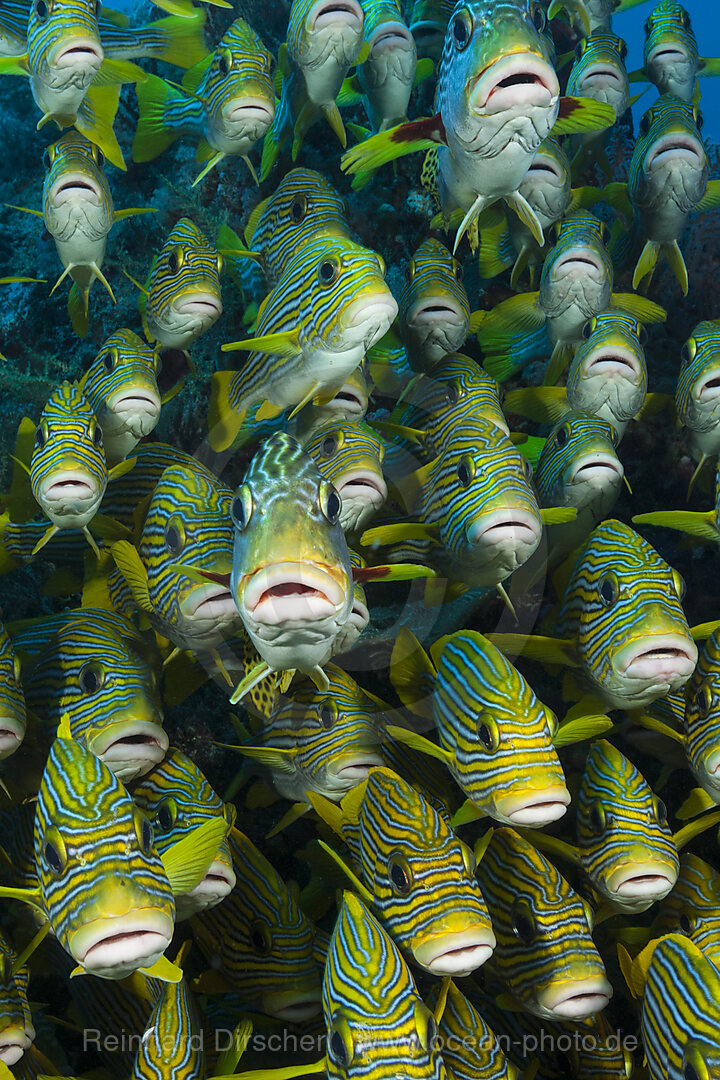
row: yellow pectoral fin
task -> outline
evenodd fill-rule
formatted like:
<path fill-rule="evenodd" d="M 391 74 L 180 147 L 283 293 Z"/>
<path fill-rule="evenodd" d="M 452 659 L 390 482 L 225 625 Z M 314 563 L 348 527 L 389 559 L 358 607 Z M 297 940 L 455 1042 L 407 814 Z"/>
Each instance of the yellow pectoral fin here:
<path fill-rule="evenodd" d="M 418 733 L 390 724 L 386 729 L 389 736 L 396 741 L 404 744 L 417 751 L 437 759 L 447 765 L 454 759 L 452 754 Z"/>
<path fill-rule="evenodd" d="M 221 346 L 222 352 L 244 350 L 261 352 L 284 357 L 292 357 L 297 355 L 300 350 L 300 342 L 298 330 L 293 330 L 246 339 L 241 341 L 226 343 Z"/>
<path fill-rule="evenodd" d="M 319 845 L 345 873 L 358 893 L 366 904 L 372 905 L 375 899 L 373 894 L 360 880 L 355 873 L 351 870 L 340 856 L 328 845 L 324 841 L 320 840 Z"/>
<path fill-rule="evenodd" d="M 223 817 L 214 817 L 193 830 L 172 846 L 160 857 L 169 880 L 174 895 L 182 895 L 192 890 L 204 877 L 209 867 L 215 858 L 220 844 L 227 834 L 229 826 Z"/>
<path fill-rule="evenodd" d="M 178 983 L 182 981 L 183 975 L 182 969 L 163 955 L 149 968 L 145 967 L 137 969 L 143 974 L 169 983 Z"/>

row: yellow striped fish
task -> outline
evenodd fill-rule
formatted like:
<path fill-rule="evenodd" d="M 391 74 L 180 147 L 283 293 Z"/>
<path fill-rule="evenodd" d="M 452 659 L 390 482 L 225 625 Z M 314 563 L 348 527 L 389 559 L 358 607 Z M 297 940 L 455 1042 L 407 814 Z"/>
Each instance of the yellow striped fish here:
<path fill-rule="evenodd" d="M 387 485 L 384 478 L 382 465 L 385 453 L 384 441 L 368 426 L 345 419 L 340 422 L 327 422 L 315 429 L 310 437 L 301 439 L 303 448 L 315 461 L 320 471 L 334 486 L 341 500 L 339 521 L 344 533 L 359 533 L 380 509 L 387 498 Z"/>
<path fill-rule="evenodd" d="M 632 75 L 633 79 L 646 79 L 655 85 L 660 95 L 674 95 L 686 102 L 697 103 L 701 97 L 697 77 L 720 74 L 720 61 L 715 58 L 707 58 L 699 56 L 697 41 L 688 11 L 675 0 L 660 0 L 645 22 L 645 40 L 643 50 L 643 67 Z"/>
<path fill-rule="evenodd" d="M 172 1076 L 177 1080 L 201 1080 L 205 1074 L 205 1055 L 203 1051 L 203 1034 L 201 1018 L 186 980 L 182 978 L 178 983 L 147 984 L 147 988 L 153 1007 L 142 1035 L 135 1057 L 131 1080 L 158 1080 L 162 1077 Z"/>
<path fill-rule="evenodd" d="M 706 460 L 720 454 L 720 372 L 720 321 L 703 321 L 697 325 L 681 350 L 681 366 L 675 394 L 675 406 L 678 419 L 682 425 L 683 435 L 690 454 L 698 463 L 690 488 Z"/>
<path fill-rule="evenodd" d="M 485 1020 L 470 1001 L 451 980 L 438 1026 L 442 1057 L 449 1074 L 456 1080 L 517 1080 L 517 1071 L 506 1057 L 501 1043 Z M 434 983 L 427 1002 L 435 1011 L 442 994 L 441 985 Z"/>
<path fill-rule="evenodd" d="M 7 1066 L 15 1066 L 32 1044 L 36 1037 L 27 995 L 30 973 L 26 964 L 17 965 L 18 957 L 15 949 L 6 937 L 0 935 L 0 1060 Z"/>
<path fill-rule="evenodd" d="M 464 285 L 462 265 L 439 240 L 429 239 L 423 242 L 408 262 L 405 272 L 405 283 L 399 303 L 398 318 L 398 333 L 413 368 L 419 371 L 432 369 L 447 354 L 456 352 L 462 348 L 470 328 L 470 305 Z"/>
<path fill-rule="evenodd" d="M 680 859 L 680 871 L 673 889 L 658 906 L 649 932 L 653 939 L 669 934 L 684 934 L 716 967 L 720 961 L 720 875 L 708 862 L 691 853 L 683 852 Z"/>
<path fill-rule="evenodd" d="M 12 641 L 4 625 L 0 622 L 0 761 L 14 754 L 22 743 L 25 735 L 27 719 L 24 694 L 22 685 L 20 660 L 15 653 Z"/>
<path fill-rule="evenodd" d="M 630 104 L 628 76 L 625 65 L 628 50 L 625 42 L 608 29 L 595 29 L 576 46 L 574 62 L 568 78 L 566 90 L 568 94 L 589 98 L 609 104 L 615 111 L 618 122 L 624 116 Z M 596 162 L 607 176 L 612 177 L 612 170 L 605 151 L 606 132 L 577 136 L 579 145 L 573 160 L 573 169 L 583 168 L 586 162 Z"/>

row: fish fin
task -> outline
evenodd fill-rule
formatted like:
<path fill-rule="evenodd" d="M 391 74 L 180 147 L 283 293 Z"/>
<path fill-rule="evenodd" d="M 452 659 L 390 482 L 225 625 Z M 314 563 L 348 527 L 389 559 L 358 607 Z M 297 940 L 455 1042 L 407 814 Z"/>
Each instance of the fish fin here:
<path fill-rule="evenodd" d="M 646 524 L 667 527 L 713 543 L 720 543 L 720 535 L 714 523 L 715 517 L 713 512 L 702 513 L 685 511 L 658 511 L 634 516 L 631 520 L 635 524 Z"/>
<path fill-rule="evenodd" d="M 586 7 L 583 0 L 552 0 L 547 10 L 547 19 L 553 19 L 563 10 L 570 16 L 575 15 L 579 21 L 583 28 L 585 37 L 589 36 L 591 31 L 590 18 Z"/>
<path fill-rule="evenodd" d="M 644 983 L 644 979 L 636 976 L 633 959 L 628 951 L 622 943 L 617 943 L 617 951 L 619 966 L 622 974 L 633 998 L 642 998 Z M 651 944 L 653 950 L 656 943 L 654 940 Z"/>
<path fill-rule="evenodd" d="M 347 138 L 342 118 L 336 100 L 322 106 L 322 112 L 328 123 L 344 150 L 347 145 Z"/>
<path fill-rule="evenodd" d="M 440 113 L 433 116 L 407 122 L 375 135 L 346 151 L 341 160 L 341 170 L 352 175 L 365 171 L 376 169 L 382 165 L 413 152 L 429 149 L 437 145 L 446 143 L 445 131 Z"/>
<path fill-rule="evenodd" d="M 661 249 L 661 244 L 654 241 L 648 240 L 645 245 L 638 259 L 634 272 L 632 282 L 634 290 L 636 289 L 644 282 L 647 277 L 652 275 Z"/>
<path fill-rule="evenodd" d="M 677 240 L 662 244 L 662 252 L 665 256 L 673 273 L 680 285 L 684 296 L 687 295 L 689 286 L 687 268 L 681 251 L 678 244 Z"/>
<path fill-rule="evenodd" d="M 113 124 L 119 103 L 120 85 L 115 84 L 104 86 L 90 86 L 78 111 L 74 127 L 101 149 L 107 160 L 121 170 L 126 171 L 123 155 L 113 129 Z"/>
<path fill-rule="evenodd" d="M 253 1029 L 252 1021 L 248 1019 L 242 1019 L 233 1030 L 229 1048 L 222 1051 L 218 1057 L 214 1067 L 212 1080 L 225 1080 L 234 1074 L 238 1064 L 249 1042 Z"/>
<path fill-rule="evenodd" d="M 276 836 L 303 816 L 308 813 L 311 808 L 309 804 L 305 802 L 298 802 L 293 804 L 276 825 L 271 830 L 267 832 L 265 838 L 270 839 Z"/>
<path fill-rule="evenodd" d="M 163 954 L 154 964 L 149 967 L 144 967 L 137 969 L 143 974 L 149 977 L 158 979 L 163 982 L 176 984 L 181 982 L 183 978 L 183 973 L 182 968 L 172 962 Z"/>
<path fill-rule="evenodd" d="M 696 817 L 711 808 L 717 805 L 709 794 L 700 788 L 694 788 L 677 810 L 675 815 L 679 820 L 684 821 Z"/>
<path fill-rule="evenodd" d="M 482 278 L 491 278 L 503 272 L 510 264 L 512 256 L 505 249 L 505 242 L 509 236 L 507 218 L 501 203 L 497 203 L 485 210 L 479 223 L 478 270 Z M 471 332 L 476 332 L 473 327 L 471 317 Z"/>
<path fill-rule="evenodd" d="M 603 200 L 603 190 L 594 186 L 587 185 L 571 188 L 570 204 L 566 213 L 579 209 L 588 209 Z"/>
<path fill-rule="evenodd" d="M 707 830 L 716 826 L 720 823 L 720 811 L 698 817 L 694 821 L 690 822 L 674 833 L 673 840 L 678 850 L 679 851 L 693 839 Z"/>
<path fill-rule="evenodd" d="M 119 210 L 115 210 L 113 218 L 114 223 L 136 215 L 148 213 L 154 213 L 158 212 L 156 207 L 144 207 L 142 208 L 136 207 Z"/>
<path fill-rule="evenodd" d="M 718 629 L 720 628 L 720 620 L 712 620 L 707 622 L 690 627 L 690 634 L 693 640 L 702 640 L 708 637 Z"/>
<path fill-rule="evenodd" d="M 717 208 L 720 204 L 720 180 L 712 180 L 708 182 L 704 196 L 695 206 L 695 211 L 703 211 Z"/>
<path fill-rule="evenodd" d="M 614 182 L 605 186 L 602 193 L 603 200 L 624 217 L 628 226 L 632 222 L 634 214 L 634 209 L 630 198 L 629 189 L 629 185 L 625 182 Z"/>
<path fill-rule="evenodd" d="M 519 828 L 517 831 L 526 839 L 530 841 L 535 848 L 542 852 L 569 862 L 578 867 L 581 862 L 579 851 L 576 847 L 558 838 L 534 829 Z"/>
<path fill-rule="evenodd" d="M 250 758 L 267 767 L 290 773 L 294 772 L 293 760 L 296 755 L 296 751 L 292 749 L 261 747 L 231 744 L 217 742 L 213 745 L 230 750 Z"/>
<path fill-rule="evenodd" d="M 665 322 L 667 317 L 667 313 L 664 308 L 643 296 L 632 293 L 613 293 L 611 303 L 612 308 L 629 314 L 645 325 L 652 325 Z"/>
<path fill-rule="evenodd" d="M 115 563 L 122 575 L 132 594 L 134 600 L 139 609 L 150 614 L 154 610 L 149 592 L 147 571 L 136 548 L 126 540 L 120 540 L 112 545 L 111 552 Z"/>
<path fill-rule="evenodd" d="M 535 212 L 525 198 L 518 190 L 505 196 L 504 201 L 517 215 L 520 220 L 530 231 L 537 244 L 542 248 L 545 242 L 542 226 Z"/>
<path fill-rule="evenodd" d="M 562 135 L 601 131 L 606 129 L 615 124 L 617 118 L 615 110 L 611 105 L 585 97 L 566 96 L 560 97 L 560 106 L 557 120 L 552 129 L 551 133 L 554 138 Z"/>
<path fill-rule="evenodd" d="M 7 75 L 30 76 L 31 73 L 27 54 L 19 56 L 0 57 L 0 75 Z"/>
<path fill-rule="evenodd" d="M 660 734 L 684 746 L 685 738 L 681 732 L 653 716 L 645 713 L 633 711 L 632 716 L 632 722 L 643 728 Z"/>
<path fill-rule="evenodd" d="M 398 438 L 410 442 L 415 445 L 422 446 L 426 437 L 426 433 L 422 430 L 408 427 L 384 421 L 373 421 L 373 428 L 392 438 Z"/>
<path fill-rule="evenodd" d="M 261 660 L 248 672 L 238 685 L 230 698 L 230 704 L 236 704 L 252 690 L 263 679 L 270 674 L 272 670 L 265 660 Z"/>
<path fill-rule="evenodd" d="M 446 765 L 453 759 L 452 754 L 418 733 L 411 730 L 393 725 L 389 725 L 386 730 L 388 735 L 394 740 L 408 746 L 412 749 L 441 761 Z"/>
<path fill-rule="evenodd" d="M 501 652 L 511 655 L 519 655 L 548 664 L 558 664 L 575 668 L 579 666 L 578 660 L 575 654 L 575 644 L 571 639 L 563 639 L 539 635 L 507 634 L 492 634 L 485 635 Z"/>
<path fill-rule="evenodd" d="M 556 524 L 564 524 L 573 521 L 577 518 L 577 508 L 573 507 L 552 507 L 540 509 L 540 515 L 542 520 L 545 525 Z"/>
<path fill-rule="evenodd" d="M 233 408 L 230 398 L 230 390 L 237 373 L 231 370 L 214 371 L 211 380 L 211 394 L 208 414 L 209 444 L 215 453 L 225 451 L 233 445 L 242 427 L 247 409 L 237 410 Z"/>
<path fill-rule="evenodd" d="M 166 123 L 165 118 L 169 105 L 186 101 L 188 96 L 156 75 L 148 74 L 144 82 L 138 84 L 136 88 L 139 110 L 138 122 L 132 145 L 133 160 L 137 162 L 145 162 L 156 158 L 181 135 L 182 129 Z"/>
<path fill-rule="evenodd" d="M 262 421 L 274 419 L 285 411 L 284 407 L 275 404 L 269 400 L 265 400 L 258 408 L 255 415 L 256 420 Z M 296 408 L 295 412 L 299 411 L 305 405 Z"/>
<path fill-rule="evenodd" d="M 392 651 L 390 663 L 390 681 L 403 704 L 415 712 L 433 719 L 432 696 L 436 673 L 435 665 L 410 628 L 403 624 L 399 629 Z M 418 700 L 418 692 L 422 695 Z"/>
<path fill-rule="evenodd" d="M 487 812 L 481 809 L 468 798 L 462 804 L 452 816 L 450 820 L 451 828 L 455 829 L 461 826 L 481 819 L 487 816 Z"/>
<path fill-rule="evenodd" d="M 23 902 L 36 909 L 45 917 L 45 912 L 42 903 L 42 896 L 40 888 L 16 888 L 0 886 L 0 898 L 5 899 L 14 899 Z"/>
<path fill-rule="evenodd" d="M 84 526 L 81 531 L 87 540 L 97 559 L 101 558 L 100 557 L 100 552 L 98 547 L 92 535 L 87 526 Z"/>
<path fill-rule="evenodd" d="M 200 60 L 185 71 L 182 77 L 180 86 L 189 94 L 194 94 L 213 62 L 215 55 L 214 51 L 208 53 Z M 193 13 L 197 9 L 193 8 Z"/>
<path fill-rule="evenodd" d="M 401 522 L 401 523 L 379 526 L 367 530 L 360 536 L 360 541 L 363 546 L 381 545 L 390 544 L 405 540 L 428 540 L 437 541 L 437 526 L 416 522 Z"/>
<path fill-rule="evenodd" d="M 674 409 L 674 399 L 672 395 L 655 392 L 646 395 L 645 402 L 635 417 L 636 421 L 650 416 L 654 416 L 663 411 L 670 409 Z"/>
<path fill-rule="evenodd" d="M 288 358 L 296 356 L 300 350 L 299 330 L 295 329 L 234 342 L 224 343 L 221 347 L 221 351 L 225 352 L 242 350 L 243 351 L 255 351 Z"/>
<path fill-rule="evenodd" d="M 456 232 L 452 250 L 454 256 L 464 235 L 467 234 L 470 247 L 472 252 L 476 251 L 479 240 L 479 232 L 478 219 L 488 205 L 488 198 L 482 194 L 478 194 L 470 207 L 462 218 Z"/>
<path fill-rule="evenodd" d="M 544 379 L 545 384 L 552 386 L 556 385 L 558 380 L 561 376 L 572 359 L 574 350 L 571 344 L 558 341 L 554 346 L 549 360 Z"/>
<path fill-rule="evenodd" d="M 19 424 L 14 449 L 14 454 L 10 455 L 16 467 L 13 467 L 9 493 L 5 501 L 10 521 L 20 523 L 31 520 L 37 515 L 38 505 L 33 495 L 29 479 L 29 464 L 33 453 L 36 425 L 29 417 L 24 417 Z"/>
<path fill-rule="evenodd" d="M 20 206 L 15 204 L 7 204 L 3 204 L 8 208 L 31 214 L 37 216 L 41 218 L 44 216 L 42 211 Z M 10 281 L 10 278 L 6 278 L 5 281 Z"/>
<path fill-rule="evenodd" d="M 613 721 L 603 713 L 591 714 L 564 720 L 560 725 L 553 739 L 553 745 L 557 748 L 563 747 L 594 738 L 611 730 L 614 726 Z"/>
<path fill-rule="evenodd" d="M 68 296 L 67 307 L 68 313 L 73 329 L 77 336 L 83 339 L 87 336 L 89 328 L 87 309 L 88 292 L 81 293 L 77 284 L 73 282 Z"/>
<path fill-rule="evenodd" d="M 516 413 L 538 422 L 554 424 L 561 420 L 571 410 L 567 398 L 567 392 L 565 387 L 552 386 L 540 386 L 536 387 L 527 387 L 511 391 L 505 395 L 503 403 L 504 410 L 508 413 Z"/>
<path fill-rule="evenodd" d="M 184 69 L 193 67 L 207 57 L 208 51 L 204 36 L 204 31 L 207 15 L 206 9 L 194 7 L 191 15 L 185 16 L 170 15 L 150 24 L 154 32 L 161 37 L 163 43 L 162 50 L 155 54 L 155 58 Z"/>
<path fill-rule="evenodd" d="M 117 479 L 129 472 L 133 469 L 137 462 L 136 456 L 131 458 L 127 458 L 119 462 L 110 469 L 108 471 L 108 481 Z"/>
<path fill-rule="evenodd" d="M 142 82 L 147 78 L 147 73 L 140 67 L 131 61 L 125 60 L 116 60 L 105 57 L 91 84 L 95 87 L 119 84 L 120 85 Z"/>
<path fill-rule="evenodd" d="M 536 330 L 545 324 L 545 314 L 539 304 L 539 292 L 532 292 L 510 297 L 497 305 L 488 314 L 488 318 L 484 320 L 478 333 L 478 340 L 483 348 L 510 343 L 516 337 Z"/>
<path fill-rule="evenodd" d="M 213 153 L 207 162 L 204 167 L 191 183 L 191 188 L 196 187 L 205 177 L 226 155 L 223 151 L 218 151 Z M 248 158 L 244 157 L 245 160 L 257 185 L 258 183 L 252 164 Z"/>
<path fill-rule="evenodd" d="M 375 899 L 373 894 L 363 883 L 359 878 L 348 866 L 339 854 L 323 841 L 319 840 L 318 842 L 321 847 L 345 873 L 360 896 L 366 904 L 372 905 Z"/>
<path fill-rule="evenodd" d="M 129 540 L 132 535 L 131 530 L 119 522 L 105 514 L 96 513 L 90 523 L 90 527 L 94 535 L 98 537 L 107 543 L 123 540 Z"/>
<path fill-rule="evenodd" d="M 342 807 L 319 793 L 307 791 L 305 795 L 311 807 L 317 814 L 339 837 L 343 836 L 342 828 L 347 819 Z M 363 781 L 361 785 L 362 790 L 361 803 L 368 782 Z"/>
<path fill-rule="evenodd" d="M 329 679 L 321 666 L 316 665 L 304 672 L 318 690 L 322 693 L 328 692 L 330 686 Z"/>
<path fill-rule="evenodd" d="M 341 108 L 350 107 L 359 104 L 363 96 L 363 92 L 357 74 L 345 78 L 336 99 L 337 105 Z"/>
<path fill-rule="evenodd" d="M 166 850 L 160 857 L 174 895 L 180 895 L 188 893 L 202 880 L 217 854 L 218 847 L 225 838 L 229 830 L 229 824 L 221 815 L 210 819 L 188 833 Z"/>
<path fill-rule="evenodd" d="M 413 563 L 396 563 L 384 565 L 378 565 L 359 568 L 353 568 L 353 582 L 362 585 L 370 581 L 399 581 L 414 580 L 424 578 L 434 578 L 438 575 L 432 568 Z"/>
<path fill-rule="evenodd" d="M 54 536 L 60 531 L 57 525 L 52 524 L 45 532 L 32 549 L 31 556 L 35 556 L 49 541 Z"/>

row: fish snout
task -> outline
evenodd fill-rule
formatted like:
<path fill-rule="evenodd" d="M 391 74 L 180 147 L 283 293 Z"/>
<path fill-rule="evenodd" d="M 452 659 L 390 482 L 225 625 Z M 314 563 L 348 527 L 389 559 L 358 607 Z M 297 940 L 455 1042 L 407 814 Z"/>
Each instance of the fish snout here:
<path fill-rule="evenodd" d="M 550 108 L 559 96 L 559 83 L 555 72 L 551 65 L 540 56 L 530 53 L 516 53 L 503 57 L 494 63 L 472 81 L 469 90 L 469 105 L 473 111 L 489 115 L 498 113 L 514 107 L 541 107 Z"/>

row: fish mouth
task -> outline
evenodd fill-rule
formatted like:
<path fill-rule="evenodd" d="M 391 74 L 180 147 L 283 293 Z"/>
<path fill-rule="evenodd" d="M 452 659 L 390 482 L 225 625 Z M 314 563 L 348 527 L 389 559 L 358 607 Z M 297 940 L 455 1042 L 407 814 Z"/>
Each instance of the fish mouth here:
<path fill-rule="evenodd" d="M 620 73 L 617 69 L 608 64 L 600 64 L 589 69 L 577 85 L 577 92 L 580 96 L 588 89 L 600 89 L 612 86 L 613 88 L 620 89 L 623 83 Z"/>
<path fill-rule="evenodd" d="M 112 412 L 120 416 L 134 415 L 140 412 L 152 418 L 158 417 L 162 406 L 159 397 L 148 391 L 133 391 L 124 392 L 108 401 L 108 405 Z"/>
<path fill-rule="evenodd" d="M 696 385 L 695 393 L 694 395 L 696 400 L 703 403 L 712 402 L 720 398 L 720 374 L 714 374 L 707 378 L 699 381 Z"/>
<path fill-rule="evenodd" d="M 43 498 L 52 501 L 65 501 L 69 499 L 77 501 L 89 501 L 97 497 L 98 493 L 96 482 L 89 474 L 78 471 L 65 471 L 60 478 L 50 480 L 44 487 L 42 491 Z"/>
<path fill-rule="evenodd" d="M 586 276 L 590 273 L 594 276 L 605 275 L 605 270 L 596 254 L 586 247 L 581 247 L 570 250 L 557 261 L 553 269 L 554 277 L 559 278 L 574 274 Z"/>
<path fill-rule="evenodd" d="M 93 738 L 87 740 L 88 749 L 103 761 L 110 770 L 123 782 L 144 774 L 162 761 L 169 747 L 169 739 L 163 728 L 158 724 L 151 721 L 138 721 L 134 722 L 112 724 L 102 730 Z"/>
<path fill-rule="evenodd" d="M 273 123 L 275 112 L 274 106 L 270 107 L 268 103 L 258 98 L 248 98 L 231 106 L 226 113 L 226 120 L 233 122 L 254 122 L 268 127 Z"/>
<path fill-rule="evenodd" d="M 537 546 L 541 536 L 541 522 L 528 512 L 518 509 L 508 508 L 483 517 L 480 521 L 472 524 L 467 530 L 468 543 L 492 547 L 510 547 Z"/>
<path fill-rule="evenodd" d="M 558 991 L 544 995 L 540 1002 L 544 1011 L 559 1019 L 580 1020 L 603 1010 L 607 1005 L 612 995 L 612 987 L 605 977 L 596 976 L 575 981 L 569 985 L 567 983 Z"/>
<path fill-rule="evenodd" d="M 86 971 L 99 977 L 121 978 L 140 967 L 151 967 L 162 955 L 169 944 L 173 933 L 173 921 L 163 912 L 149 910 L 135 909 L 122 916 L 97 919 L 81 927 L 71 936 L 71 954 Z"/>
<path fill-rule="evenodd" d="M 387 488 L 384 480 L 381 475 L 364 470 L 357 470 L 344 477 L 338 484 L 336 480 L 336 488 L 341 500 L 360 499 L 375 506 L 380 506 L 387 499 Z"/>
<path fill-rule="evenodd" d="M 29 1031 L 19 1026 L 5 1028 L 0 1034 L 0 1060 L 9 1067 L 15 1065 L 22 1057 L 25 1050 L 29 1048 L 35 1037 L 35 1030 L 31 1026 Z"/>
<path fill-rule="evenodd" d="M 618 459 L 602 453 L 596 453 L 579 460 L 569 478 L 569 483 L 586 483 L 603 488 L 611 484 L 620 483 L 624 475 L 624 471 Z"/>
<path fill-rule="evenodd" d="M 0 718 L 0 761 L 12 755 L 19 748 L 23 741 L 25 733 L 25 726 L 19 721 L 12 717 L 6 716 Z"/>
<path fill-rule="evenodd" d="M 217 320 L 222 314 L 223 308 L 220 298 L 209 293 L 196 293 L 186 297 L 182 297 L 175 301 L 174 307 L 177 314 L 197 316 L 202 319 Z"/>
<path fill-rule="evenodd" d="M 646 168 L 650 169 L 660 164 L 664 165 L 671 161 L 683 161 L 700 168 L 705 156 L 702 144 L 690 134 L 682 132 L 675 132 L 660 137 L 654 144 L 648 153 L 645 160 Z"/>
<path fill-rule="evenodd" d="M 326 408 L 334 407 L 335 403 L 339 403 L 340 408 L 349 416 L 356 415 L 360 417 L 364 416 L 367 410 L 367 404 L 350 388 L 343 386 L 335 395 Z"/>
<path fill-rule="evenodd" d="M 352 335 L 361 337 L 367 350 L 386 333 L 398 313 L 398 304 L 388 289 L 386 292 L 362 296 L 350 304 L 346 312 L 345 325 Z"/>
<path fill-rule="evenodd" d="M 181 612 L 186 618 L 193 619 L 222 620 L 239 615 L 231 591 L 220 584 L 212 583 L 204 585 L 198 585 L 180 605 Z"/>
<path fill-rule="evenodd" d="M 344 784 L 356 786 L 366 779 L 373 768 L 382 767 L 386 764 L 379 752 L 368 751 L 343 755 L 342 762 L 334 772 L 334 779 Z"/>
<path fill-rule="evenodd" d="M 404 24 L 397 22 L 387 22 L 379 26 L 369 40 L 370 50 L 370 57 L 375 58 L 385 53 L 392 52 L 410 52 L 414 50 L 415 44 L 413 37 L 408 28 Z"/>
<path fill-rule="evenodd" d="M 279 562 L 256 572 L 249 580 L 244 590 L 243 605 L 255 622 L 271 626 L 275 626 L 289 622 L 315 622 L 334 616 L 345 602 L 345 595 L 339 583 L 316 564 L 296 562 Z"/>
<path fill-rule="evenodd" d="M 280 991 L 263 995 L 263 1011 L 267 1014 L 285 1021 L 298 1023 L 310 1020 L 321 1011 L 321 997 L 319 991 L 305 992 Z"/>
<path fill-rule="evenodd" d="M 485 963 L 491 956 L 497 942 L 491 929 L 479 928 L 459 932 L 439 934 L 418 945 L 412 950 L 415 961 L 432 975 L 463 977 L 468 975 Z"/>
<path fill-rule="evenodd" d="M 564 784 L 557 784 L 528 795 L 513 796 L 497 801 L 496 807 L 499 815 L 512 826 L 539 828 L 558 820 L 564 815 L 571 800 L 571 796 Z"/>
<path fill-rule="evenodd" d="M 87 176 L 78 173 L 65 176 L 54 185 L 51 195 L 51 201 L 54 206 L 60 206 L 69 203 L 76 203 L 80 201 L 92 202 L 98 206 L 102 200 L 102 194 L 96 182 Z"/>
<path fill-rule="evenodd" d="M 552 160 L 545 158 L 537 158 L 529 167 L 525 179 L 531 178 L 541 180 L 547 182 L 551 179 L 556 182 L 563 183 L 563 177 L 559 169 Z"/>
<path fill-rule="evenodd" d="M 691 676 L 697 662 L 697 649 L 691 639 L 675 634 L 649 635 L 623 650 L 618 670 L 626 679 L 651 680 L 655 682 L 681 683 Z"/>
<path fill-rule="evenodd" d="M 104 52 L 99 41 L 91 38 L 77 39 L 60 50 L 54 59 L 54 66 L 60 68 L 93 67 L 99 69 L 104 59 Z"/>
<path fill-rule="evenodd" d="M 605 378 L 619 377 L 636 383 L 640 382 L 641 374 L 639 363 L 630 349 L 611 345 L 607 350 L 602 350 L 595 353 L 587 360 L 585 367 L 585 376 L 601 376 Z M 718 389 L 720 394 L 720 377 L 718 383 Z"/>
<path fill-rule="evenodd" d="M 195 900 L 201 900 L 209 904 L 217 903 L 230 893 L 236 884 L 236 876 L 230 865 L 219 860 L 215 860 L 208 869 L 203 879 L 188 893 L 184 895 Z"/>
<path fill-rule="evenodd" d="M 418 55 L 427 56 L 439 54 L 442 49 L 446 27 L 442 24 L 428 20 L 423 20 L 411 25 L 410 30 L 418 50 Z"/>
<path fill-rule="evenodd" d="M 492 64 L 471 82 L 468 88 L 468 104 L 476 113 L 495 114 L 513 107 L 550 107 L 559 95 L 559 84 L 553 68 L 541 57 L 526 53 L 517 53 L 502 58 Z"/>
<path fill-rule="evenodd" d="M 611 892 L 621 900 L 646 899 L 655 901 L 661 899 L 669 893 L 675 884 L 677 873 L 674 877 L 667 871 L 661 871 L 650 863 L 646 866 L 635 865 L 631 872 L 627 869 L 615 874 L 609 887 Z"/>
<path fill-rule="evenodd" d="M 657 62 L 675 64 L 689 62 L 689 55 L 679 42 L 675 41 L 671 43 L 659 44 L 649 52 L 647 63 L 647 67 Z"/>
<path fill-rule="evenodd" d="M 353 0 L 323 0 L 312 9 L 308 22 L 311 30 L 320 30 L 330 27 L 334 28 L 347 27 L 362 32 L 364 17 L 360 5 Z"/>
<path fill-rule="evenodd" d="M 410 311 L 407 320 L 409 325 L 420 326 L 432 326 L 438 323 L 457 327 L 467 325 L 467 318 L 460 308 L 449 299 L 434 297 L 414 305 Z"/>

